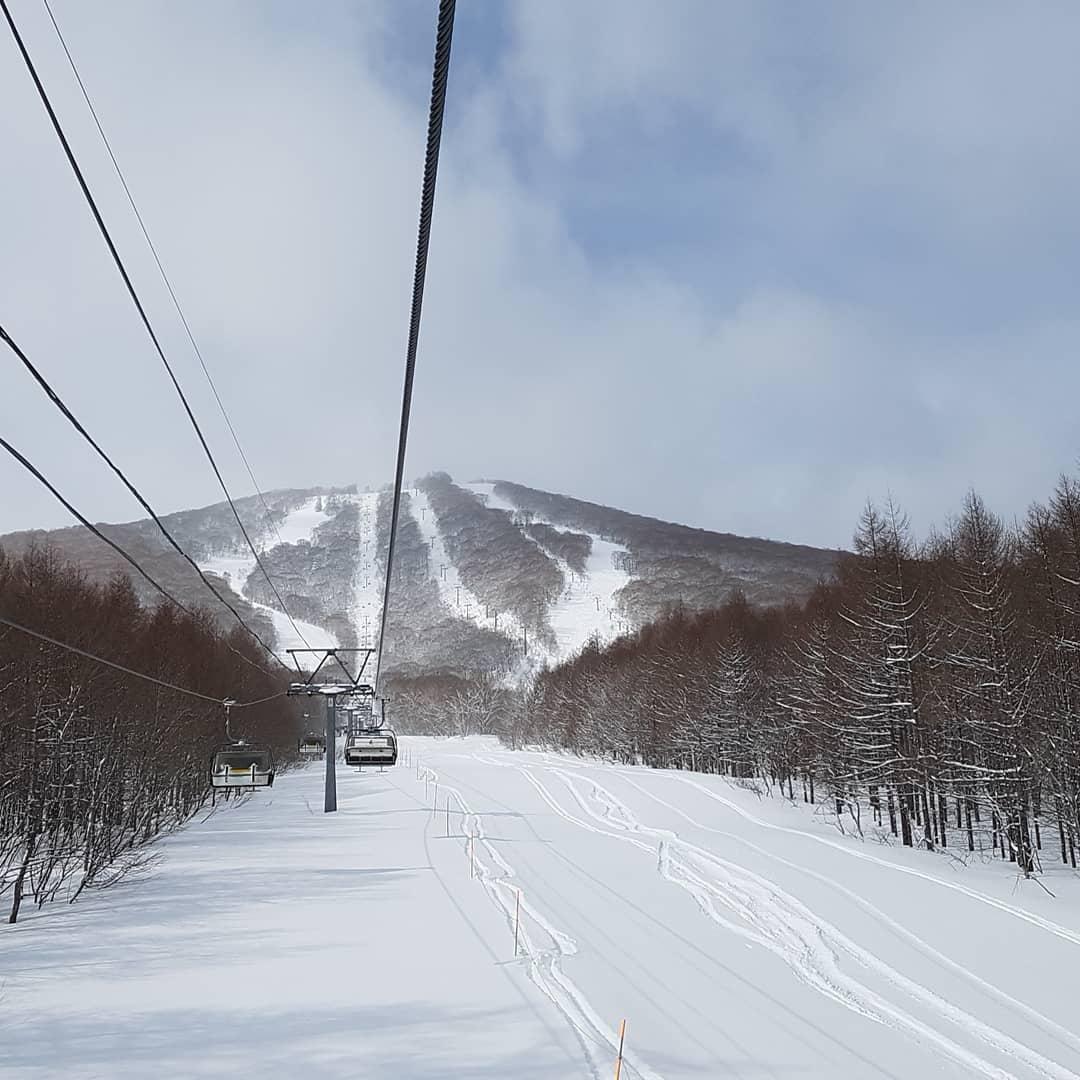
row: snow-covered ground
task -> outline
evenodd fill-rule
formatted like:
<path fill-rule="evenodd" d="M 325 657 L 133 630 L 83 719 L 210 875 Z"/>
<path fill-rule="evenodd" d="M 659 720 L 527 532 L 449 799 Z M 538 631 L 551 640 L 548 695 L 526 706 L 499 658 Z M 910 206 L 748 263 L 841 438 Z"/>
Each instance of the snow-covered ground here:
<path fill-rule="evenodd" d="M 563 593 L 549 610 L 548 619 L 559 646 L 554 659 L 564 659 L 576 655 L 592 637 L 606 643 L 631 628 L 619 609 L 616 593 L 629 582 L 631 576 L 614 565 L 613 556 L 626 553 L 626 549 L 589 533 L 592 542 L 592 550 L 583 575 L 574 572 L 565 561 L 549 550 L 544 551 L 559 564 L 567 584 Z M 515 514 L 520 513 L 515 506 L 494 493 L 494 483 L 474 482 L 464 486 L 485 499 L 489 507 Z M 561 528 L 534 515 L 533 521 Z"/>
<path fill-rule="evenodd" d="M 574 573 L 562 559 L 558 560 L 567 583 L 566 589 L 549 611 L 549 620 L 559 645 L 559 656 L 564 659 L 577 654 L 592 637 L 606 643 L 630 627 L 619 611 L 616 593 L 630 581 L 628 574 L 613 564 L 613 556 L 626 551 L 620 546 L 592 535 L 592 549 L 586 564 L 585 576 Z"/>
<path fill-rule="evenodd" d="M 338 644 L 335 635 L 315 625 L 299 619 L 291 620 L 282 612 L 244 597 L 247 602 L 267 615 L 273 621 L 279 652 L 291 648 L 332 648 Z M 272 543 L 296 543 L 302 540 L 310 541 L 313 531 L 329 517 L 325 512 L 315 508 L 319 500 L 314 497 L 289 513 L 284 521 L 272 535 Z M 248 549 L 214 555 L 198 562 L 200 569 L 220 575 L 227 581 L 234 592 L 241 596 L 244 585 L 252 571 L 256 569 L 256 560 Z"/>
<path fill-rule="evenodd" d="M 362 647 L 376 647 L 382 606 L 382 592 L 383 574 L 378 560 L 376 523 L 379 492 L 368 492 L 353 497 L 358 509 L 359 519 L 359 557 L 354 583 L 355 602 L 352 617 L 356 630 L 358 644 Z"/>
<path fill-rule="evenodd" d="M 1080 1074 L 1079 957 L 1080 880 L 1065 872 L 1048 881 L 1054 897 L 999 864 L 971 865 L 840 836 L 800 807 L 758 797 L 714 777 L 622 767 L 550 754 L 502 750 L 493 740 L 402 740 L 414 761 L 382 773 L 339 770 L 339 813 L 321 814 L 322 764 L 282 775 L 274 788 L 189 826 L 160 844 L 161 862 L 149 879 L 34 914 L 1 932 L 0 1077 L 216 1077 L 242 1070 L 263 1077 L 594 1078 L 612 1076 L 617 1026 L 627 1019 L 626 1080 L 744 1078 L 1076 1077 Z M 520 956 L 514 957 L 514 914 L 520 893 Z"/>
<path fill-rule="evenodd" d="M 518 508 L 510 502 L 497 495 L 494 490 L 496 484 L 489 482 L 472 482 L 461 485 L 484 498 L 488 508 L 504 511 L 513 515 L 519 513 Z"/>

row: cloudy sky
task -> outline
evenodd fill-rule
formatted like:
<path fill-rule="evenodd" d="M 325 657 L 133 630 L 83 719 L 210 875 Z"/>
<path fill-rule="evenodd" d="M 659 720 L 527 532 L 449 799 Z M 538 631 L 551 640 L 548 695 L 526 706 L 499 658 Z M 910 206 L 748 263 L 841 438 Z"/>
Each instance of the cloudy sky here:
<path fill-rule="evenodd" d="M 460 0 L 407 473 L 444 468 L 460 479 L 505 478 L 703 527 L 834 546 L 847 544 L 862 502 L 892 492 L 921 532 L 944 520 L 972 485 L 1003 515 L 1020 514 L 1080 458 L 1080 245 L 1079 7 L 1073 4 L 773 4 L 757 0 Z M 319 4 L 53 0 L 53 6 L 263 488 L 384 481 L 392 475 L 433 46 L 435 0 L 323 0 Z M 0 320 L 161 511 L 218 501 L 218 488 L 83 203 L 6 28 L 0 30 Z M 84 108 L 40 0 L 14 0 L 13 10 L 164 343 L 236 495 L 252 490 Z M 0 358 L 0 429 L 93 520 L 130 520 L 138 510 L 6 352 Z M 66 513 L 8 460 L 0 461 L 0 530 L 68 524 Z"/>

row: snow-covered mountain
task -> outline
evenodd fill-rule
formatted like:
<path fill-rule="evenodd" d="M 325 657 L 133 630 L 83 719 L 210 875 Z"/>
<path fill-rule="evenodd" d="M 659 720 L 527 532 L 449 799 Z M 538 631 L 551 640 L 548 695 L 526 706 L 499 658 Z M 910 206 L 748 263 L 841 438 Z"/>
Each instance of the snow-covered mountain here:
<path fill-rule="evenodd" d="M 443 472 L 416 481 L 403 497 L 385 661 L 387 668 L 404 674 L 524 672 L 577 653 L 590 639 L 609 640 L 678 605 L 694 610 L 716 606 L 737 590 L 759 604 L 777 604 L 803 596 L 833 569 L 836 552 L 694 529 L 503 481 L 456 482 Z M 390 493 L 352 488 L 285 489 L 236 501 L 273 586 L 248 551 L 226 502 L 169 515 L 162 519 L 176 539 L 261 633 L 274 636 L 278 648 L 374 645 L 379 624 L 390 511 Z M 102 527 L 183 602 L 207 606 L 226 627 L 233 617 L 215 601 L 189 565 L 168 546 L 151 520 Z M 116 554 L 82 527 L 0 536 L 0 546 L 15 552 L 33 542 L 47 544 L 98 581 L 129 570 Z M 148 601 L 156 594 L 137 578 L 135 586 Z"/>

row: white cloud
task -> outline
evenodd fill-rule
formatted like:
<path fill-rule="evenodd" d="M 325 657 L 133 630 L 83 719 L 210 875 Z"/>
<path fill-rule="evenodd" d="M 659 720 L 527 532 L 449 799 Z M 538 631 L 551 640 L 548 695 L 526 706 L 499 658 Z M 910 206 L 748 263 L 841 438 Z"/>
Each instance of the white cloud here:
<path fill-rule="evenodd" d="M 1073 13 L 1027 21 L 1006 9 L 838 6 L 814 19 L 766 4 L 657 4 L 522 2 L 509 9 L 506 51 L 459 38 L 448 115 L 418 370 L 409 473 L 443 466 L 462 476 L 500 476 L 718 529 L 830 544 L 845 543 L 864 497 L 891 488 L 922 529 L 945 515 L 972 482 L 1003 512 L 1018 511 L 1075 460 L 1076 324 L 1054 298 L 1052 237 L 1075 234 L 1076 135 L 1067 119 L 1080 103 L 1065 61 Z M 430 5 L 288 6 L 139 3 L 113 3 L 109 21 L 80 4 L 58 3 L 61 21 L 263 485 L 382 481 L 391 476 L 410 290 L 431 49 Z M 82 204 L 10 42 L 0 39 L 0 136 L 13 151 L 0 174 L 0 319 L 163 510 L 216 500 L 213 480 Z M 244 477 L 36 3 L 20 2 L 15 11 L 183 381 L 237 491 Z M 121 519 L 138 513 L 17 368 L 0 362 L 0 426 L 95 518 Z M 709 152 L 671 167 L 701 233 L 659 258 L 649 225 L 650 173 L 578 171 L 596 141 L 700 141 Z M 0 529 L 65 523 L 65 515 L 8 466 Z M 599 216 L 595 225 L 567 204 L 587 183 Z M 893 228 L 897 245 L 877 251 L 863 235 Z M 609 254 L 591 231 L 618 227 L 621 244 Z M 1000 293 L 981 297 L 987 271 L 1001 267 Z M 730 162 L 745 152 L 754 168 L 733 180 Z M 541 139 L 521 153 L 533 123 Z"/>

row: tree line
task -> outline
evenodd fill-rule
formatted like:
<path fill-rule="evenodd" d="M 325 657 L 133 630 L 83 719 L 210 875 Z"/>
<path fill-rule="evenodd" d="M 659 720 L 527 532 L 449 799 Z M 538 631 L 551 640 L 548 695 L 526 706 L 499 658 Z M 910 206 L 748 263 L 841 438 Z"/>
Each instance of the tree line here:
<path fill-rule="evenodd" d="M 401 733 L 436 736 L 505 735 L 513 729 L 513 719 L 524 707 L 523 692 L 506 687 L 498 672 L 482 676 L 445 673 L 410 677 L 395 675 L 385 683 L 388 699 L 385 711 L 386 720 Z"/>
<path fill-rule="evenodd" d="M 224 743 L 224 708 L 135 678 L 0 624 L 0 897 L 8 897 L 10 922 L 15 922 L 25 900 L 40 906 L 60 896 L 74 900 L 84 888 L 111 884 L 143 859 L 146 844 L 187 819 L 207 801 L 210 755 Z M 0 615 L 38 632 L 150 676 L 219 699 L 255 700 L 285 691 L 289 677 L 268 672 L 263 653 L 239 627 L 226 635 L 208 612 L 186 613 L 167 603 L 152 608 L 142 607 L 128 577 L 119 575 L 106 586 L 96 586 L 47 549 L 32 548 L 17 558 L 0 551 Z M 282 697 L 233 713 L 233 735 L 246 736 L 287 759 L 295 749 L 296 721 L 293 704 Z"/>
<path fill-rule="evenodd" d="M 905 516 L 894 504 L 866 506 L 855 535 L 854 552 L 842 557 L 834 579 L 819 585 L 804 604 L 755 609 L 737 595 L 718 610 L 695 615 L 677 611 L 604 648 L 594 643 L 576 658 L 543 673 L 521 703 L 503 714 L 501 733 L 514 744 L 539 743 L 631 762 L 725 774 L 827 808 L 841 825 L 861 831 L 868 818 L 907 846 L 956 847 L 1012 860 L 1025 875 L 1037 869 L 1048 852 L 1075 869 L 1080 826 L 1080 481 L 1065 476 L 1047 502 L 1034 505 L 1023 522 L 1007 526 L 972 492 L 949 527 L 917 545 Z"/>

